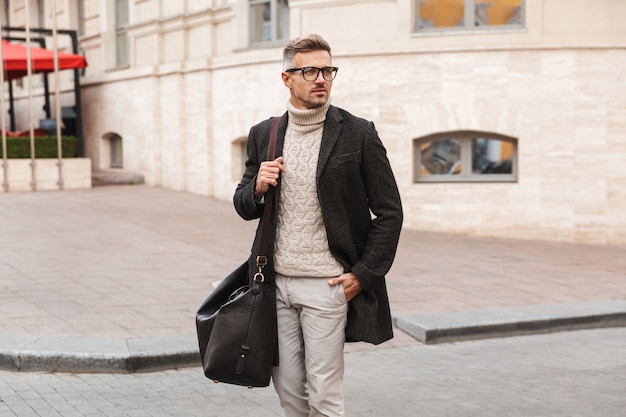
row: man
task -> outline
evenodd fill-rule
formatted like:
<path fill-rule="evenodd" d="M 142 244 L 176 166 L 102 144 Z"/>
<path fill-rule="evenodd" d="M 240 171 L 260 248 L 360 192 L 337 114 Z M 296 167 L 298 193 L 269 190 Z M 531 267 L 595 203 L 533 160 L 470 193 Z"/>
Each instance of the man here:
<path fill-rule="evenodd" d="M 283 51 L 283 84 L 291 91 L 286 113 L 281 117 L 277 138 L 277 159 L 265 162 L 271 122 L 267 120 L 253 127 L 248 136 L 246 170 L 234 196 L 234 204 L 241 217 L 248 220 L 259 218 L 264 210 L 264 195 L 270 188 L 276 186 L 267 263 L 265 275 L 276 295 L 279 365 L 274 368 L 273 382 L 287 416 L 344 416 L 342 386 L 344 371 L 343 350 L 345 341 L 362 341 L 379 344 L 393 337 L 390 312 L 384 276 L 390 268 L 396 251 L 402 223 L 402 208 L 397 186 L 384 148 L 372 123 L 354 116 L 330 104 L 330 90 L 338 69 L 332 66 L 330 45 L 318 34 L 290 41 Z M 252 251 L 257 252 L 259 236 L 258 231 Z"/>

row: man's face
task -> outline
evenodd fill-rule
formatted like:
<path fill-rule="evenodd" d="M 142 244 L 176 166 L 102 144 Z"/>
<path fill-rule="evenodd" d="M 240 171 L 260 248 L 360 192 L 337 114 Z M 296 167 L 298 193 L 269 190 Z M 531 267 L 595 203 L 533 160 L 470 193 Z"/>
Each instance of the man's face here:
<path fill-rule="evenodd" d="M 282 78 L 284 83 L 290 90 L 292 104 L 299 109 L 307 109 L 321 107 L 329 100 L 332 82 L 324 79 L 321 72 L 314 81 L 306 81 L 303 76 L 302 71 L 294 72 L 282 72 Z M 330 54 L 326 51 L 320 50 L 318 51 L 302 52 L 295 54 L 293 68 L 313 67 L 323 68 L 332 66 Z"/>

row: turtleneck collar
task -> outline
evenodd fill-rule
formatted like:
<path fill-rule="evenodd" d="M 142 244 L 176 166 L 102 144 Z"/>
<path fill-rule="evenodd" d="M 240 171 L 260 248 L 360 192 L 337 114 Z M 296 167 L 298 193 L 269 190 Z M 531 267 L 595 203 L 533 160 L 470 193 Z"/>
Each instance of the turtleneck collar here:
<path fill-rule="evenodd" d="M 296 125 L 307 126 L 319 124 L 325 121 L 326 114 L 330 105 L 330 99 L 321 107 L 309 109 L 299 109 L 293 106 L 290 99 L 287 101 L 287 108 L 290 122 Z"/>

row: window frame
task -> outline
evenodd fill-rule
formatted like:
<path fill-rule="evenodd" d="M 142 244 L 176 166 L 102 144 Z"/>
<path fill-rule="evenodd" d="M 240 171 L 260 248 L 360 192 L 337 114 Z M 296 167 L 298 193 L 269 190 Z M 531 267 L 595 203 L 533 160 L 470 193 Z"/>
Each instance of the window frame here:
<path fill-rule="evenodd" d="M 464 0 L 464 11 L 463 26 L 433 27 L 420 27 L 421 18 L 420 15 L 420 4 L 421 0 L 413 0 L 413 34 L 426 34 L 464 31 L 465 32 L 481 32 L 493 30 L 512 29 L 524 29 L 526 26 L 525 14 L 526 16 L 526 0 L 521 0 L 520 11 L 520 24 L 488 25 L 477 26 L 474 19 L 475 15 L 474 11 L 476 4 L 476 0 Z"/>
<path fill-rule="evenodd" d="M 519 169 L 518 162 L 518 152 L 519 142 L 517 138 L 492 132 L 469 130 L 460 130 L 456 131 L 441 132 L 413 139 L 413 183 L 430 183 L 503 182 L 517 182 Z M 422 161 L 422 157 L 421 144 L 428 142 L 434 142 L 452 139 L 456 139 L 461 141 L 461 172 L 457 175 L 439 174 L 421 175 Z M 503 141 L 512 144 L 512 153 L 511 160 L 512 164 L 511 173 L 497 173 L 479 174 L 473 173 L 472 166 L 472 139 L 483 139 Z"/>

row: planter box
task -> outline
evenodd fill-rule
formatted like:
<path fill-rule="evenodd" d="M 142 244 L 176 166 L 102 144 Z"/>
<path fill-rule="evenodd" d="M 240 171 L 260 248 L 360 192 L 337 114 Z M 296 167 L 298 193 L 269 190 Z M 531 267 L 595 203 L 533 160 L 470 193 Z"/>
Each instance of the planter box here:
<path fill-rule="evenodd" d="M 92 184 L 91 175 L 91 159 L 87 158 L 70 158 L 62 160 L 63 189 L 86 189 L 91 188 Z M 33 191 L 31 184 L 32 180 L 31 159 L 7 159 L 8 168 L 7 173 L 8 191 Z M 58 159 L 35 159 L 35 171 L 36 191 L 59 190 L 60 188 L 58 184 L 59 178 Z M 3 180 L 4 172 L 0 169 L 0 182 Z M 5 191 L 3 187 L 0 187 L 0 191 Z M 0 158 L 0 167 L 3 161 Z"/>
<path fill-rule="evenodd" d="M 31 159 L 31 148 L 30 137 L 24 136 L 7 136 L 6 141 L 8 159 L 18 158 Z M 58 152 L 58 144 L 56 136 L 34 136 L 35 152 L 35 158 L 57 158 Z M 72 158 L 76 156 L 77 146 L 77 139 L 72 136 L 62 136 L 62 152 L 63 158 Z M 2 150 L 0 148 L 0 157 L 3 157 Z"/>

